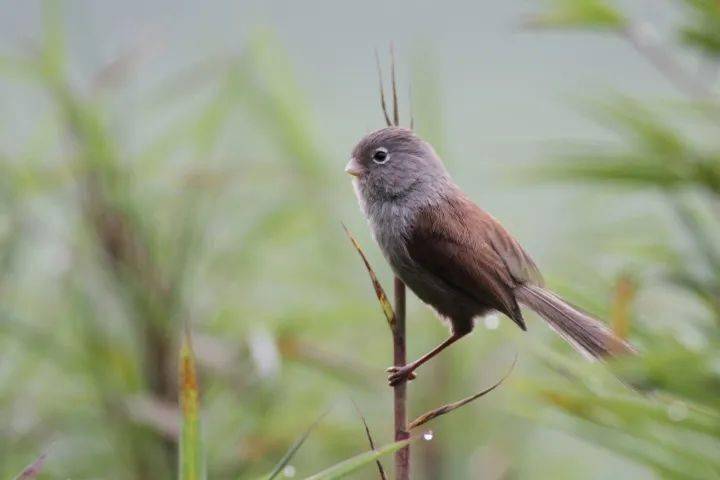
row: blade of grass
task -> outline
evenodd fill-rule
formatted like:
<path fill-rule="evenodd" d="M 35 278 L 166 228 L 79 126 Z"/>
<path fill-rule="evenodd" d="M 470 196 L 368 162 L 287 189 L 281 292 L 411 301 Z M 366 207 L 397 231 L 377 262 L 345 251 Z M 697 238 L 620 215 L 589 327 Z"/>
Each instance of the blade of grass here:
<path fill-rule="evenodd" d="M 329 409 L 320 415 L 307 429 L 292 445 L 266 478 L 266 480 L 273 480 L 288 464 L 310 435 L 324 418 L 329 414 Z"/>
<path fill-rule="evenodd" d="M 375 451 L 376 450 L 374 441 L 368 425 L 366 419 L 362 413 L 359 407 L 353 399 L 352 402 L 364 426 L 365 431 L 371 450 Z M 376 462 L 381 480 L 387 480 L 387 477 L 381 462 L 377 458 Z"/>
<path fill-rule="evenodd" d="M 305 479 L 306 480 L 333 480 L 343 478 L 347 475 L 371 463 L 385 455 L 393 453 L 407 446 L 419 437 L 414 437 L 409 439 L 389 444 L 377 450 L 372 450 L 355 456 L 328 468 L 319 473 Z"/>
<path fill-rule="evenodd" d="M 408 424 L 408 430 L 419 427 L 440 416 L 444 415 L 464 406 L 481 397 L 491 392 L 501 385 L 509 376 L 514 369 L 517 362 L 517 356 L 516 356 L 511 366 L 504 376 L 491 386 L 475 394 L 453 403 L 447 404 L 421 415 Z"/>
<path fill-rule="evenodd" d="M 204 480 L 206 476 L 204 465 L 204 452 L 200 430 L 198 387 L 195 363 L 189 328 L 186 327 L 181 348 L 180 369 L 180 399 L 182 418 L 179 459 L 179 480 Z"/>

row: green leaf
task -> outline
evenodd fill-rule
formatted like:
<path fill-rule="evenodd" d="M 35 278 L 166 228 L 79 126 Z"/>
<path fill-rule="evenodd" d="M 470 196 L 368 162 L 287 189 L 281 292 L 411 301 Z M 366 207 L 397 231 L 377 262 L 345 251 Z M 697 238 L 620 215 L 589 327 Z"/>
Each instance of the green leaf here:
<path fill-rule="evenodd" d="M 608 29 L 620 29 L 628 22 L 618 10 L 601 0 L 554 0 L 551 7 L 545 12 L 531 17 L 527 24 L 531 27 L 554 28 L 585 28 Z"/>
<path fill-rule="evenodd" d="M 373 463 L 378 459 L 385 455 L 393 453 L 408 445 L 418 439 L 415 437 L 410 439 L 397 442 L 390 444 L 376 450 L 372 450 L 358 455 L 335 465 L 319 473 L 307 478 L 306 480 L 331 480 L 343 478 L 347 475 L 365 466 Z"/>
<path fill-rule="evenodd" d="M 204 480 L 206 476 L 204 464 L 204 449 L 200 429 L 199 406 L 199 396 L 194 355 L 192 349 L 190 334 L 186 331 L 183 338 L 180 357 L 180 402 L 182 418 L 179 459 L 179 480 Z"/>
<path fill-rule="evenodd" d="M 716 58 L 720 56 L 720 3 L 714 0 L 685 0 L 682 2 L 688 12 L 688 24 L 680 29 L 680 40 L 688 46 L 695 48 L 708 56 Z"/>

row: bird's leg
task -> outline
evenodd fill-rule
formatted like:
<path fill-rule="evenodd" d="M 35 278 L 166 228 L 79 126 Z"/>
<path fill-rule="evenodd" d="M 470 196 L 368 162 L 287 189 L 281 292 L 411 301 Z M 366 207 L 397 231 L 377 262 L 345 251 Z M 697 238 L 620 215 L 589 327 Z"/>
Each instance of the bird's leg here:
<path fill-rule="evenodd" d="M 446 348 L 467 334 L 468 333 L 453 333 L 450 337 L 426 354 L 414 361 L 402 367 L 394 366 L 387 369 L 390 374 L 388 377 L 388 381 L 391 387 L 398 384 L 415 378 L 414 370 L 434 357 Z"/>

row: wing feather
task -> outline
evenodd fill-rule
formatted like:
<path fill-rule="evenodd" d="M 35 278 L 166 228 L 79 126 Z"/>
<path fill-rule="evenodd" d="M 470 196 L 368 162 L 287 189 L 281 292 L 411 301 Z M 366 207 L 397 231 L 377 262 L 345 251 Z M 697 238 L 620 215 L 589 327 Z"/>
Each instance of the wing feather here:
<path fill-rule="evenodd" d="M 542 284 L 542 279 L 534 263 L 518 243 L 495 219 L 462 195 L 444 199 L 443 204 L 422 210 L 416 219 L 415 226 L 408 242 L 408 250 L 411 257 L 430 273 L 440 278 L 447 284 L 461 291 L 481 304 L 504 313 L 524 329 L 524 322 L 513 291 L 518 284 Z"/>

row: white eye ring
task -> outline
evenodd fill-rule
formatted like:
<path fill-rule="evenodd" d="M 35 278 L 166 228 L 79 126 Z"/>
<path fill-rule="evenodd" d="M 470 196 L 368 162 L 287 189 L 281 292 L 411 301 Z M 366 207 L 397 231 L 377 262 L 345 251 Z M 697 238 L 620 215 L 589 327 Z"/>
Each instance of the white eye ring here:
<path fill-rule="evenodd" d="M 388 162 L 390 158 L 390 155 L 387 149 L 383 147 L 380 147 L 375 150 L 372 156 L 372 161 L 377 164 L 384 164 Z"/>

